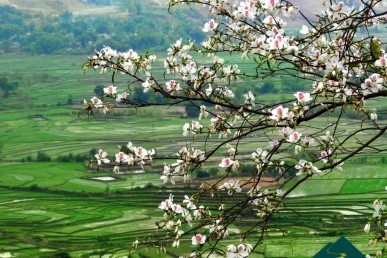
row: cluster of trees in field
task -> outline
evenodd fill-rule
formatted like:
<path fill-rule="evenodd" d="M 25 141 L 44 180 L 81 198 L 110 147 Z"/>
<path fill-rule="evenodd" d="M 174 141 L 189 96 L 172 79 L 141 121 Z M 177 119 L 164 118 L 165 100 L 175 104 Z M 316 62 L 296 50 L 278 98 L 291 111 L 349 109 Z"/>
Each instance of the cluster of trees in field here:
<path fill-rule="evenodd" d="M 54 158 L 45 152 L 43 151 L 38 151 L 36 157 L 29 155 L 25 158 L 22 159 L 21 162 L 49 162 L 53 161 L 60 162 L 66 162 L 64 163 L 71 162 L 83 162 L 94 158 L 94 155 L 98 152 L 97 149 L 93 148 L 87 153 L 80 153 L 76 154 L 70 153 L 62 155 L 58 155 L 58 156 Z"/>
<path fill-rule="evenodd" d="M 10 6 L 0 6 L 0 52 L 8 53 L 10 52 L 36 54 L 79 54 L 90 53 L 106 44 L 118 49 L 123 48 L 132 48 L 138 50 L 150 49 L 155 50 L 165 50 L 170 44 L 169 38 L 184 37 L 200 42 L 204 36 L 197 23 L 200 17 L 199 13 L 192 10 L 185 10 L 168 17 L 172 22 L 164 23 L 165 15 L 150 15 L 150 13 L 142 12 L 141 2 L 137 1 L 131 1 L 123 10 L 127 10 L 126 17 L 100 16 L 87 17 L 83 16 L 76 16 L 66 10 L 58 15 L 45 15 L 37 13 L 33 14 L 27 13 Z M 187 24 L 182 17 L 190 17 L 193 21 Z"/>
<path fill-rule="evenodd" d="M 19 83 L 14 81 L 10 81 L 7 76 L 3 75 L 0 75 L 0 96 L 8 97 L 10 93 L 14 92 L 18 87 L 19 85 Z"/>

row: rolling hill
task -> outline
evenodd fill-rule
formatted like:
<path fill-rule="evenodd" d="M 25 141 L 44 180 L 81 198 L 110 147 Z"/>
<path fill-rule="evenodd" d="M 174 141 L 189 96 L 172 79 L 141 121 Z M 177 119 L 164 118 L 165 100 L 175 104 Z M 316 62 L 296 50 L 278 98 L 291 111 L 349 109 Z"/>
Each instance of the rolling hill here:
<path fill-rule="evenodd" d="M 79 11 L 83 12 L 87 11 L 90 13 L 104 11 L 104 12 L 111 11 L 112 7 L 101 6 L 89 5 L 80 0 L 52 1 L 48 0 L 0 0 L 0 5 L 9 5 L 16 8 L 21 10 L 25 10 L 31 12 L 40 12 L 46 14 L 55 13 L 59 13 L 67 11 L 72 12 L 79 12 Z"/>
<path fill-rule="evenodd" d="M 64 1 L 58 0 L 0 0 L 0 5 L 8 5 L 21 10 L 25 10 L 31 12 L 39 12 L 45 14 L 59 13 L 68 11 L 74 13 L 72 14 L 87 15 L 104 14 L 121 13 L 125 11 L 117 5 L 102 5 L 88 4 L 86 0 L 68 0 Z M 310 15 L 314 12 L 317 12 L 323 8 L 319 1 L 299 0 L 293 0 L 294 3 L 302 8 L 305 14 Z M 162 9 L 166 12 L 167 0 L 141 0 L 141 3 L 145 9 Z M 120 2 L 118 0 L 114 3 Z"/>
<path fill-rule="evenodd" d="M 89 4 L 87 0 L 65 0 L 67 1 L 59 0 L 0 0 L 0 5 L 8 5 L 23 11 L 34 12 L 45 14 L 53 14 L 66 12 L 70 12 L 76 15 L 103 15 L 110 14 L 108 15 L 116 14 L 114 15 L 125 13 L 128 11 L 123 8 L 120 8 L 119 3 L 120 1 L 110 1 L 115 3 L 110 5 L 107 4 L 103 5 Z M 167 7 L 166 6 L 165 1 L 155 0 L 142 0 L 141 3 L 145 8 L 151 7 L 152 9 L 163 6 Z"/>

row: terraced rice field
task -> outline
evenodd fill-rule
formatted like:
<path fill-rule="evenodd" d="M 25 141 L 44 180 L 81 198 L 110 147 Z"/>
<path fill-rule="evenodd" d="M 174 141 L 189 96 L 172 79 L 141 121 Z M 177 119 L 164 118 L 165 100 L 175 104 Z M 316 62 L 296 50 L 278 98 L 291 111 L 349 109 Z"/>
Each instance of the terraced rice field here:
<path fill-rule="evenodd" d="M 120 258 L 128 254 L 134 240 L 154 232 L 154 219 L 163 216 L 156 206 L 173 191 L 176 199 L 182 200 L 184 195 L 193 192 L 191 188 L 180 188 L 162 187 L 159 173 L 164 161 L 174 161 L 176 156 L 170 155 L 191 139 L 182 136 L 182 124 L 191 120 L 181 116 L 181 107 L 162 110 L 148 109 L 137 113 L 129 112 L 122 116 L 98 116 L 89 119 L 82 113 L 78 116 L 83 98 L 93 95 L 95 84 L 106 84 L 110 78 L 94 74 L 85 76 L 80 69 L 84 57 L 39 57 L 40 65 L 35 67 L 36 57 L 0 57 L 0 61 L 6 65 L 0 67 L 0 73 L 10 73 L 19 76 L 23 82 L 16 94 L 6 101 L 0 99 L 3 108 L 0 115 L 0 257 L 10 255 L 17 257 L 51 257 L 59 253 L 67 253 L 74 257 L 99 257 L 106 253 Z M 384 189 L 387 184 L 386 171 L 387 165 L 380 162 L 380 157 L 375 157 L 374 164 L 347 163 L 343 172 L 332 173 L 313 178 L 299 187 L 285 204 L 286 210 L 277 214 L 271 222 L 271 229 L 264 244 L 257 249 L 253 257 L 311 257 L 329 242 L 337 240 L 343 234 L 364 253 L 376 249 L 367 245 L 369 237 L 362 230 L 372 211 L 370 207 L 374 199 L 387 197 Z M 126 173 L 114 176 L 109 170 L 91 171 L 81 163 L 35 162 L 19 162 L 29 156 L 35 157 L 40 150 L 55 159 L 59 155 L 88 153 L 92 148 L 102 148 L 112 155 L 118 151 L 117 145 L 129 142 L 149 148 L 155 147 L 159 157 L 152 166 L 146 168 L 147 173 Z M 240 155 L 248 155 L 247 150 L 266 145 L 257 134 L 253 142 L 249 139 L 244 140 Z M 166 256 L 159 255 L 154 248 L 132 257 L 176 257 L 176 250 L 168 248 Z M 244 228 L 255 219 L 247 216 L 242 223 L 231 227 L 229 243 L 236 241 L 236 228 Z M 183 250 L 187 252 L 191 250 L 189 239 L 182 241 Z M 69 106 L 63 105 L 70 94 L 77 105 Z M 353 127 L 349 120 L 343 131 L 343 135 Z M 322 127 L 326 125 L 326 119 L 321 119 L 315 126 Z M 385 136 L 378 144 L 385 147 L 387 140 Z M 376 108 L 384 107 L 382 103 L 370 103 Z M 106 181 L 97 177 L 112 177 L 113 181 Z M 214 201 L 208 198 L 205 202 L 210 206 Z M 267 98 L 275 97 L 267 94 Z"/>
<path fill-rule="evenodd" d="M 67 252 L 74 257 L 88 257 L 102 253 L 114 254 L 116 258 L 127 255 L 133 241 L 154 231 L 154 219 L 162 216 L 162 212 L 157 209 L 158 203 L 167 198 L 170 192 L 169 188 L 145 187 L 147 181 L 157 184 L 158 174 L 146 174 L 120 175 L 121 180 L 109 182 L 93 180 L 94 177 L 109 176 L 104 172 L 92 173 L 84 171 L 81 164 L 31 163 L 31 170 L 23 170 L 21 165 L 8 164 L 9 168 L 0 182 L 0 193 L 2 197 L 0 204 L 0 250 L 21 257 L 44 255 L 49 256 L 61 251 Z M 387 183 L 385 178 L 380 177 L 385 166 L 372 166 L 364 173 L 352 173 L 350 178 L 346 178 L 345 173 L 341 178 L 315 179 L 316 184 L 301 186 L 302 196 L 294 196 L 285 203 L 286 210 L 277 214 L 271 222 L 271 228 L 266 242 L 256 250 L 256 257 L 310 257 L 330 241 L 335 241 L 340 235 L 344 235 L 364 252 L 373 249 L 366 245 L 367 236 L 362 232 L 362 226 L 371 213 L 370 206 L 374 199 L 383 196 L 383 189 L 375 188 L 369 192 L 347 193 L 340 187 L 352 181 L 353 176 L 358 180 L 380 179 L 383 183 Z M 183 195 L 192 193 L 193 189 L 173 189 L 176 200 L 183 200 Z M 237 227 L 242 229 L 255 220 L 247 216 Z M 173 256 L 175 250 L 171 248 L 165 257 Z M 142 257 L 154 257 L 154 250 Z M 208 198 L 205 203 L 210 206 L 214 201 Z M 231 233 L 229 242 L 233 241 L 233 234 Z M 327 188 L 331 184 L 339 186 Z"/>

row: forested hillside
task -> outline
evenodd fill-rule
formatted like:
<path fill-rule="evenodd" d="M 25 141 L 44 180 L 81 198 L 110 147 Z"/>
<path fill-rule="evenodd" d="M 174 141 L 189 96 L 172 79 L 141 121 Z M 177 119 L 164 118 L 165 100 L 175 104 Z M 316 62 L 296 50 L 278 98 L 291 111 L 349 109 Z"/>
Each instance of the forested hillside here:
<path fill-rule="evenodd" d="M 179 38 L 191 39 L 197 42 L 202 41 L 204 35 L 201 29 L 207 17 L 207 12 L 201 13 L 199 8 L 173 8 L 169 14 L 166 0 L 77 0 L 55 1 L 49 0 L 0 0 L 0 53 L 57 54 L 82 54 L 89 53 L 106 45 L 119 50 L 131 48 L 142 51 L 150 49 L 154 51 L 166 50 L 169 44 Z M 303 7 L 303 15 L 309 17 L 322 8 L 321 3 L 317 4 L 313 1 L 303 0 L 295 0 L 295 4 Z M 301 16 L 288 21 L 290 26 L 300 25 Z M 347 0 L 344 1 L 357 6 L 358 0 Z"/>
<path fill-rule="evenodd" d="M 82 54 L 89 53 L 103 45 L 108 45 L 114 48 L 121 49 L 133 48 L 137 50 L 151 49 L 156 50 L 165 50 L 172 41 L 181 37 L 198 41 L 203 40 L 203 34 L 201 30 L 204 18 L 199 12 L 188 9 L 180 9 L 168 14 L 166 4 L 150 1 L 92 0 L 74 1 L 73 5 L 68 3 L 55 5 L 49 1 L 3 1 L 0 4 L 0 53 L 58 54 Z"/>

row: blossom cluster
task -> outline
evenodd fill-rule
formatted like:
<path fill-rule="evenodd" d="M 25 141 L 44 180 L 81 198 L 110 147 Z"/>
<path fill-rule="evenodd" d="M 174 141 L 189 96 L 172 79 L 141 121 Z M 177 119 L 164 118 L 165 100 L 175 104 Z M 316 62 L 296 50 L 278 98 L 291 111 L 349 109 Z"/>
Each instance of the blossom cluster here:
<path fill-rule="evenodd" d="M 129 167 L 136 165 L 142 166 L 152 161 L 153 155 L 155 154 L 155 150 L 153 149 L 148 150 L 142 147 L 138 147 L 134 146 L 130 141 L 127 145 L 119 146 L 119 152 L 114 155 L 115 161 L 115 165 L 112 172 L 119 173 L 120 171 L 120 165 L 126 165 Z M 101 148 L 95 156 L 97 163 L 98 167 L 104 164 L 108 164 L 111 162 L 108 158 L 108 154 L 104 151 Z"/>
<path fill-rule="evenodd" d="M 115 50 L 108 46 L 104 46 L 100 51 L 96 51 L 94 55 L 88 58 L 88 62 L 84 66 L 85 71 L 90 68 L 96 69 L 100 69 L 101 74 L 105 73 L 111 70 L 118 71 L 122 73 L 126 73 L 133 74 L 141 71 L 148 75 L 148 71 L 152 68 L 152 63 L 156 60 L 156 56 L 152 54 L 148 54 L 144 56 L 139 55 L 138 53 L 131 49 L 125 52 L 120 52 Z"/>
<path fill-rule="evenodd" d="M 211 216 L 210 211 L 203 205 L 198 206 L 194 203 L 196 198 L 185 195 L 182 205 L 174 202 L 174 196 L 171 194 L 167 200 L 161 202 L 158 208 L 164 211 L 164 216 L 162 221 L 156 222 L 158 228 L 167 230 L 173 237 L 172 247 L 179 247 L 180 239 L 184 236 L 184 232 L 181 227 L 186 224 L 192 228 L 194 221 L 200 221 Z M 223 225 L 221 219 L 213 220 L 213 223 L 209 224 L 209 228 L 208 233 L 211 238 L 222 238 L 228 235 L 227 227 Z M 205 244 L 207 239 L 207 235 L 196 232 L 191 238 L 192 245 L 199 247 Z"/>
<path fill-rule="evenodd" d="M 342 2 L 331 1 L 322 5 L 323 10 L 313 19 L 306 18 L 305 22 L 297 31 L 288 29 L 288 17 L 298 14 L 299 8 L 287 1 L 273 0 L 243 0 L 239 1 L 219 0 L 169 0 L 169 6 L 188 3 L 200 3 L 208 7 L 211 18 L 204 23 L 202 30 L 209 36 L 199 45 L 191 41 L 177 40 L 168 48 L 166 57 L 162 61 L 164 78 L 157 78 L 152 72 L 152 63 L 157 59 L 153 54 L 140 55 L 133 51 L 119 52 L 107 47 L 96 52 L 86 63 L 85 68 L 101 69 L 101 73 L 112 71 L 129 75 L 135 85 L 148 94 L 160 94 L 170 100 L 173 105 L 188 103 L 197 107 L 199 111 L 198 118 L 185 123 L 181 128 L 183 136 L 187 136 L 186 145 L 177 152 L 177 161 L 171 164 L 164 163 L 160 178 L 165 183 L 175 184 L 181 176 L 185 181 L 207 161 L 223 169 L 217 183 L 203 182 L 196 195 L 185 196 L 181 204 L 176 203 L 172 194 L 158 206 L 164 212 L 163 221 L 157 222 L 158 229 L 167 230 L 167 242 L 177 248 L 182 238 L 187 235 L 195 250 L 189 257 L 198 257 L 213 248 L 211 240 L 226 237 L 229 233 L 228 226 L 237 220 L 240 213 L 245 210 L 253 210 L 257 222 L 262 222 L 279 209 L 287 193 L 290 171 L 295 170 L 300 181 L 335 168 L 341 169 L 343 161 L 361 152 L 365 146 L 378 138 L 371 138 L 364 146 L 355 138 L 366 130 L 373 130 L 382 135 L 387 129 L 381 126 L 376 110 L 367 110 L 366 101 L 387 95 L 387 55 L 380 40 L 358 30 L 380 24 L 380 19 L 373 9 L 386 1 L 374 0 L 367 5 L 349 6 Z M 287 74 L 309 82 L 310 90 L 298 90 L 286 100 L 275 100 L 268 104 L 242 79 L 252 77 L 260 79 L 277 75 Z M 130 143 L 115 155 L 116 166 L 113 171 L 117 172 L 121 164 L 135 165 L 150 162 L 156 151 L 134 146 Z M 118 103 L 131 105 L 128 92 L 118 93 L 116 85 L 110 85 L 104 89 L 105 97 L 115 99 L 115 104 L 104 103 L 100 95 L 85 101 L 86 110 L 101 109 L 106 113 Z M 351 133 L 342 128 L 342 116 L 349 109 L 365 117 Z M 253 247 L 243 242 L 235 245 L 231 243 L 223 253 L 228 257 L 248 257 Z M 250 59 L 254 61 L 255 74 L 249 74 L 240 67 L 225 58 L 224 51 L 243 60 Z M 282 185 L 269 190 L 260 184 L 268 170 L 272 171 L 270 180 Z M 248 179 L 230 178 L 237 175 L 244 164 L 254 165 Z M 110 163 L 107 153 L 100 149 L 96 156 L 98 166 Z M 377 200 L 374 204 L 374 219 L 382 218 L 383 203 Z M 198 204 L 202 197 L 219 201 L 218 208 Z M 319 126 L 312 123 L 316 117 L 327 116 L 326 122 L 317 121 Z M 229 207 L 228 202 L 241 197 L 246 198 Z M 205 151 L 196 147 L 203 141 Z M 370 223 L 363 230 L 370 231 Z M 246 231 L 246 238 L 253 233 Z M 220 153 L 227 147 L 226 154 Z M 334 111 L 340 111 L 338 117 Z"/>
<path fill-rule="evenodd" d="M 378 250 L 376 251 L 374 256 L 367 254 L 366 257 L 369 258 L 382 257 L 386 252 L 385 248 L 387 244 L 387 217 L 385 213 L 385 205 L 382 199 L 377 199 L 372 204 L 373 208 L 373 212 L 372 216 L 369 221 L 364 227 L 364 232 L 367 233 L 374 232 L 374 237 L 370 239 L 368 244 L 374 246 L 378 246 Z M 387 191 L 387 186 L 386 189 Z"/>

